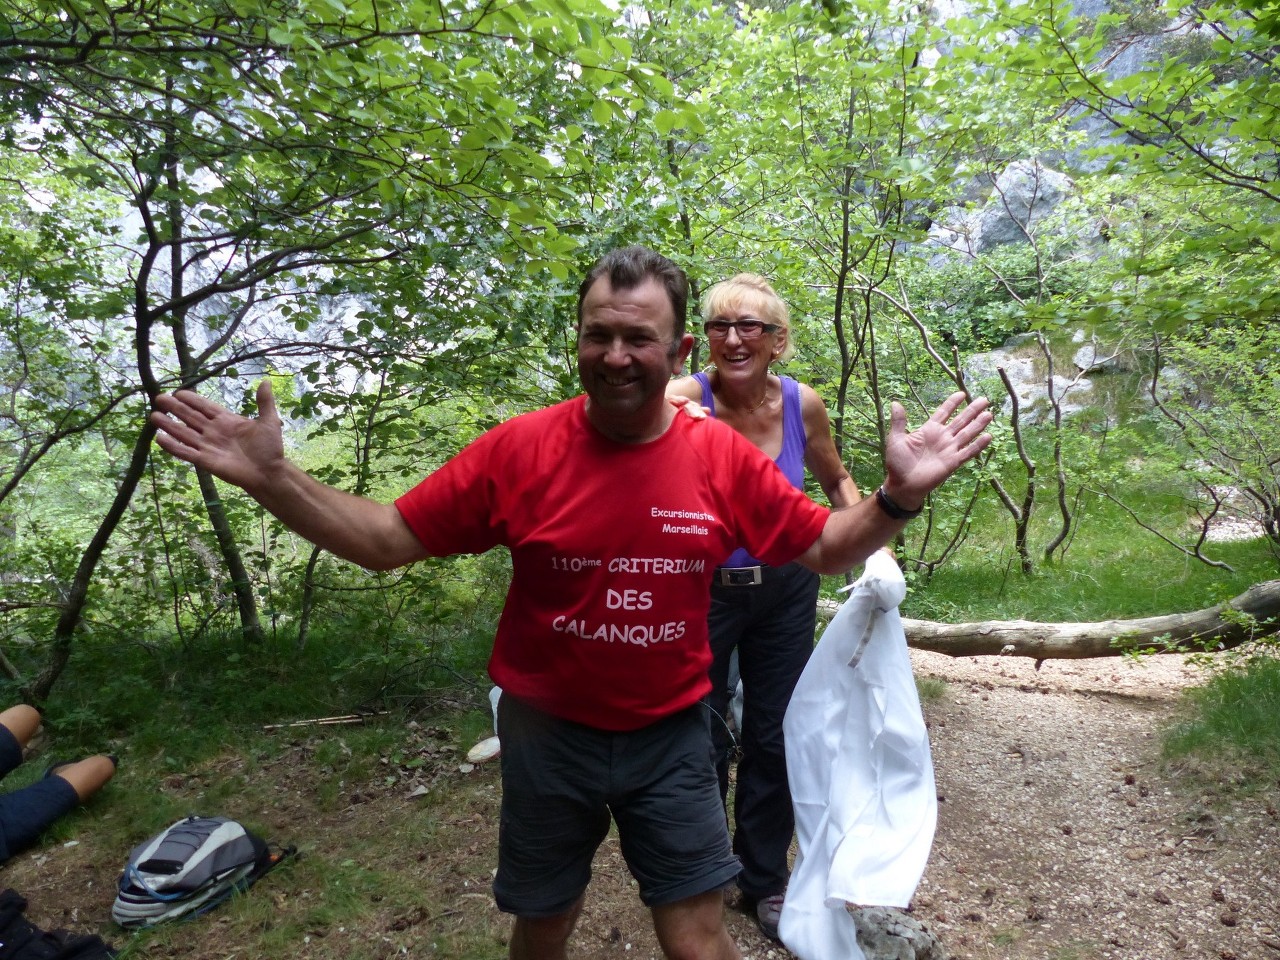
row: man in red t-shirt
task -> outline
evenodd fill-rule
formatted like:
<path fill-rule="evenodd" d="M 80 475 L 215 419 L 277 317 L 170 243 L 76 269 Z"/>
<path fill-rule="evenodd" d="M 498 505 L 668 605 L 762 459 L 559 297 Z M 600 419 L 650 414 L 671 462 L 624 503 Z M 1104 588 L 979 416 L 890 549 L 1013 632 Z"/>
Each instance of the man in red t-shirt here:
<path fill-rule="evenodd" d="M 503 691 L 498 720 L 503 752 L 503 806 L 494 894 L 500 908 L 515 915 L 509 955 L 517 960 L 562 957 L 583 902 L 593 854 L 613 822 L 666 956 L 728 960 L 739 955 L 724 925 L 722 891 L 739 872 L 729 845 L 701 699 L 708 691 L 706 619 L 711 571 L 737 545 L 773 565 L 795 559 L 819 573 L 844 573 L 892 538 L 937 486 L 990 442 L 985 399 L 961 408 L 964 395 L 954 394 L 918 429 L 908 434 L 904 409 L 894 403 L 885 454 L 886 480 L 876 495 L 836 512 L 817 506 L 791 487 L 763 453 L 716 420 L 682 416 L 664 397 L 669 378 L 681 370 L 694 340 L 685 332 L 688 280 L 674 263 L 643 247 L 627 247 L 602 257 L 579 287 L 578 366 L 585 396 L 511 420 L 484 435 L 395 503 L 382 504 L 322 485 L 287 460 L 269 380 L 258 389 L 259 418 L 245 419 L 188 391 L 157 397 L 152 418 L 161 448 L 242 488 L 290 528 L 328 551 L 372 569 L 390 569 L 428 557 L 509 546 L 514 572 L 489 667 Z"/>

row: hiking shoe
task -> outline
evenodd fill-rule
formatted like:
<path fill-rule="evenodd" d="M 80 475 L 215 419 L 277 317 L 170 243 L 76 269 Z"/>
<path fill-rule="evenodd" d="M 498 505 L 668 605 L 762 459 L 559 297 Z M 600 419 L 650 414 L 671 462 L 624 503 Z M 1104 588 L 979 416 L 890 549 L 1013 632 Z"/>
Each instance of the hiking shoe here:
<path fill-rule="evenodd" d="M 780 942 L 778 927 L 784 900 L 784 894 L 776 894 L 758 900 L 755 905 L 755 916 L 761 931 L 766 937 Z"/>

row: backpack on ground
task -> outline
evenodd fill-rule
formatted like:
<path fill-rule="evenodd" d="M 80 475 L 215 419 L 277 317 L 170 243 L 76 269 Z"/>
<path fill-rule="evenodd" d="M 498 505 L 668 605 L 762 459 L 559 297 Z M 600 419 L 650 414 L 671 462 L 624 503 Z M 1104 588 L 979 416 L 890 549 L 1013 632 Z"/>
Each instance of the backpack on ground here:
<path fill-rule="evenodd" d="M 247 887 L 297 851 L 292 847 L 275 850 L 241 824 L 228 818 L 189 816 L 133 849 L 118 883 L 118 893 L 112 908 L 112 919 L 122 927 L 145 927 L 164 921 L 201 915 Z"/>

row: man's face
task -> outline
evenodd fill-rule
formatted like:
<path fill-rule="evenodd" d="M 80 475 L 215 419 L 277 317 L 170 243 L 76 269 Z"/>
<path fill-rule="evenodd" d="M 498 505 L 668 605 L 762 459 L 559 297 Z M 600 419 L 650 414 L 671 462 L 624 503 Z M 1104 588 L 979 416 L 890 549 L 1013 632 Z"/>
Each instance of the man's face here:
<path fill-rule="evenodd" d="M 670 377 L 681 368 L 692 344 L 692 337 L 686 335 L 678 343 L 674 339 L 674 315 L 667 293 L 658 281 L 651 278 L 629 290 L 614 290 L 607 276 L 599 278 L 584 296 L 578 335 L 578 367 L 582 384 L 588 396 L 591 420 L 606 432 L 646 432 L 658 419 L 665 428 L 665 391 Z"/>

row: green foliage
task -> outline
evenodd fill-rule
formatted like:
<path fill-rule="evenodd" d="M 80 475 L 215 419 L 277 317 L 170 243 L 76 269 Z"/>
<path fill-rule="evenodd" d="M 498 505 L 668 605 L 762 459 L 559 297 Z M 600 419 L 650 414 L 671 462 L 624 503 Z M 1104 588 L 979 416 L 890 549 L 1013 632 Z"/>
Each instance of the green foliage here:
<path fill-rule="evenodd" d="M 440 626 L 434 636 L 414 635 L 411 624 L 400 624 L 406 631 L 384 641 L 359 633 L 340 620 L 317 631 L 302 651 L 284 631 L 256 646 L 245 645 L 234 632 L 221 635 L 207 634 L 183 646 L 118 642 L 111 646 L 80 644 L 58 695 L 48 706 L 45 723 L 58 737 L 83 746 L 112 742 L 177 770 L 197 764 L 238 743 L 263 724 L 350 713 L 355 710 L 409 709 L 448 692 L 454 696 L 468 688 L 488 690 L 484 669 L 497 620 Z"/>
<path fill-rule="evenodd" d="M 118 463 L 98 517 L 78 517 L 91 528 L 78 561 L 56 575 L 67 601 L 53 631 L 48 686 L 91 605 L 114 595 L 158 598 L 170 609 L 128 621 L 145 631 L 166 615 L 182 638 L 232 615 L 254 636 L 259 598 L 275 594 L 245 585 L 238 543 L 253 513 L 214 494 L 207 477 L 194 512 L 180 514 L 166 494 L 183 488 L 183 470 L 168 462 L 152 471 L 150 508 L 136 504 L 149 437 L 140 408 L 120 406 L 123 397 L 294 361 L 310 386 L 293 407 L 313 421 L 349 417 L 356 429 L 355 455 L 328 477 L 364 491 L 379 478 L 367 451 L 404 447 L 414 412 L 447 398 L 485 396 L 521 405 L 546 376 L 538 337 L 545 319 L 519 306 L 528 275 L 567 279 L 579 242 L 565 230 L 595 152 L 579 123 L 592 106 L 644 104 L 655 96 L 673 116 L 682 111 L 669 81 L 632 55 L 631 43 L 610 28 L 615 13 L 593 0 L 482 8 L 465 3 L 428 6 L 255 0 L 247 3 L 77 4 L 9 3 L 1 49 L 7 68 L 0 86 L 0 243 L 17 267 L 0 295 L 0 381 L 14 392 L 0 441 L 18 441 L 21 458 L 0 499 L 19 487 L 50 447 L 101 419 L 106 456 Z M 141 571 L 155 578 L 139 593 L 109 544 L 121 529 L 161 531 L 159 538 L 139 537 Z M 266 548 L 252 561 L 259 578 L 272 570 Z M 210 538 L 190 524 L 201 513 L 218 535 Z M 505 350 L 530 347 L 522 368 Z M 596 120 L 608 130 L 613 111 L 595 110 Z M 72 251 L 68 257 L 40 258 L 48 249 Z M 277 334 L 283 320 L 299 339 Z"/>
<path fill-rule="evenodd" d="M 927 334 L 944 364 L 1030 329 L 1046 334 L 1058 372 L 1068 369 L 1074 323 L 1105 329 L 1139 358 L 1156 335 L 1195 388 L 1166 401 L 1192 427 L 1171 433 L 1133 398 L 1147 367 L 1094 379 L 1100 408 L 1061 430 L 1027 427 L 1023 439 L 1040 485 L 1029 543 L 1054 536 L 1055 458 L 1077 519 L 1066 549 L 1090 553 L 1093 533 L 1124 555 L 1134 525 L 1086 492 L 1126 493 L 1138 472 L 1148 497 L 1126 502 L 1170 519 L 1170 537 L 1185 544 L 1207 502 L 1186 480 L 1264 490 L 1260 512 L 1274 516 L 1274 389 L 1265 374 L 1267 321 L 1276 316 L 1275 87 L 1250 55 L 1266 55 L 1266 27 L 1221 4 L 1184 11 L 1137 2 L 1095 20 L 1062 20 L 1052 3 L 998 4 L 944 24 L 891 0 L 859 5 L 770 4 L 729 15 L 703 0 L 618 14 L 596 0 L 534 0 L 511 7 L 282 0 L 136 4 L 10 2 L 0 52 L 0 251 L 11 268 L 0 281 L 0 442 L 18 458 L 0 467 L 0 553 L 18 608 L 0 629 L 23 673 L 75 643 L 195 647 L 232 631 L 245 614 L 229 573 L 238 548 L 272 642 L 303 628 L 361 635 L 361 664 L 403 690 L 417 674 L 403 663 L 473 662 L 505 581 L 505 558 L 471 558 L 375 577 L 319 556 L 235 492 L 201 493 L 191 470 L 163 457 L 137 469 L 144 393 L 184 381 L 251 413 L 251 376 L 274 377 L 294 458 L 327 482 L 383 500 L 395 497 L 481 430 L 517 412 L 576 393 L 571 326 L 574 280 L 594 255 L 621 242 L 645 241 L 677 257 L 700 287 L 742 268 L 768 273 L 793 307 L 800 353 L 788 369 L 829 400 L 841 447 L 863 488 L 876 485 L 889 399 L 908 400 L 913 419 L 953 388 L 952 378 L 920 345 Z M 928 520 L 908 532 L 908 550 L 924 566 L 1009 561 L 1010 515 L 995 508 L 985 480 L 1022 493 L 1028 475 L 1004 423 L 990 457 L 937 494 Z M 990 202 L 997 177 L 1021 158 L 1073 170 L 1080 194 L 1030 231 L 1029 241 L 942 263 L 918 243 L 936 216 Z M 1102 68 L 1108 42 L 1176 16 L 1207 26 L 1132 77 L 1115 79 Z M 1069 127 L 1086 110 L 1130 136 L 1088 156 Z M 231 543 L 208 530 L 225 518 Z"/>
<path fill-rule="evenodd" d="M 1048 305 L 1074 302 L 1089 291 L 1096 268 L 1064 250 L 1060 259 L 1054 259 L 1050 251 L 1017 244 L 1002 244 L 983 254 L 967 259 L 952 258 L 938 268 L 913 270 L 908 281 L 911 301 L 918 305 L 920 318 L 947 343 L 966 353 L 989 350 L 1003 345 L 1010 337 L 1044 326 L 1057 326 L 1045 318 L 1053 315 Z"/>
<path fill-rule="evenodd" d="M 1151 534 L 1135 528 L 1129 515 L 1108 500 L 1084 495 L 1075 506 L 1082 516 L 1080 530 L 1063 559 L 1029 576 L 1021 575 L 995 504 L 985 499 L 975 511 L 968 538 L 949 564 L 935 571 L 925 588 L 913 589 L 904 605 L 904 615 L 945 622 L 1024 619 L 1051 622 L 1089 622 L 1160 615 L 1209 607 L 1244 592 L 1252 584 L 1277 577 L 1276 561 L 1262 539 L 1214 544 L 1209 554 L 1232 565 L 1230 572 L 1190 561 Z M 1189 504 L 1177 492 L 1156 486 L 1128 491 L 1131 506 L 1168 529 L 1195 518 Z"/>
<path fill-rule="evenodd" d="M 1264 321 L 1275 316 L 1279 304 L 1270 278 L 1277 268 L 1275 164 L 1280 94 L 1269 68 L 1271 42 L 1254 17 L 1227 4 L 1209 4 L 1191 9 L 1172 4 L 1115 12 L 1090 25 L 1080 21 L 1060 24 L 1056 8 L 1028 6 L 1019 15 L 1052 28 L 1028 34 L 1009 62 L 1025 89 L 1029 78 L 1044 77 L 1043 92 L 1107 122 L 1122 134 L 1080 158 L 1109 178 L 1114 195 L 1121 198 L 1110 238 L 1120 246 L 1111 285 L 1100 285 L 1092 316 L 1118 325 L 1139 321 L 1167 330 L 1230 318 Z M 1170 44 L 1128 76 L 1109 75 L 1100 68 L 1102 50 L 1119 34 L 1128 36 L 1163 19 L 1179 24 L 1187 39 Z"/>
<path fill-rule="evenodd" d="M 1177 338 L 1166 347 L 1165 358 L 1171 369 L 1163 384 L 1168 394 L 1160 409 L 1165 416 L 1165 434 L 1196 458 L 1185 467 L 1228 501 L 1228 507 L 1262 521 L 1270 538 L 1280 547 L 1280 458 L 1280 428 L 1276 427 L 1275 412 L 1280 406 L 1280 370 L 1275 362 L 1280 353 L 1280 333 L 1274 325 L 1223 325 Z"/>

